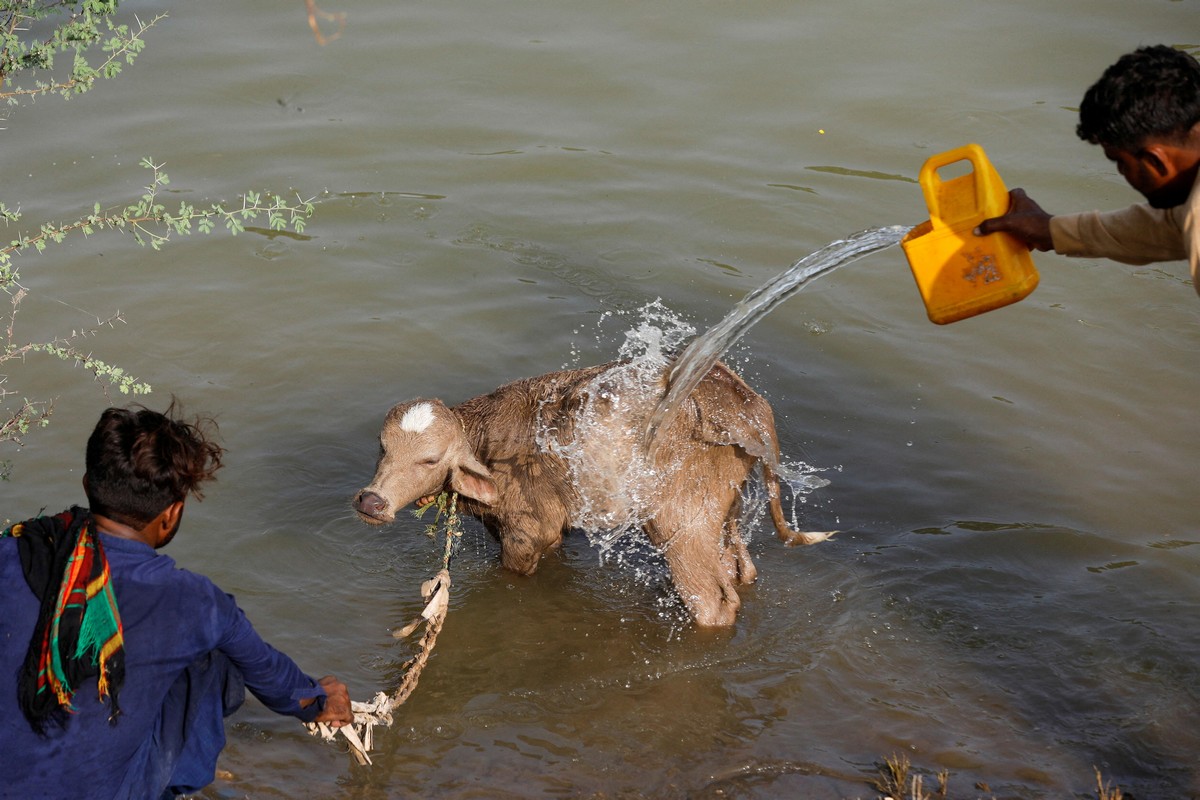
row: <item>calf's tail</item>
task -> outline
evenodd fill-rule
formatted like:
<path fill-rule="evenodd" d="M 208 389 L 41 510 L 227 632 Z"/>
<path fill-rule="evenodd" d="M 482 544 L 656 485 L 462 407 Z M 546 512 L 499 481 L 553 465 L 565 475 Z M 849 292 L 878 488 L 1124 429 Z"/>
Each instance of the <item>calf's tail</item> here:
<path fill-rule="evenodd" d="M 767 460 L 763 460 L 762 464 L 764 476 L 764 481 L 768 493 L 770 514 L 779 539 L 789 546 L 804 545 L 811 545 L 825 540 L 834 535 L 837 531 L 813 532 L 802 532 L 792 529 L 782 510 L 780 489 L 777 475 Z"/>

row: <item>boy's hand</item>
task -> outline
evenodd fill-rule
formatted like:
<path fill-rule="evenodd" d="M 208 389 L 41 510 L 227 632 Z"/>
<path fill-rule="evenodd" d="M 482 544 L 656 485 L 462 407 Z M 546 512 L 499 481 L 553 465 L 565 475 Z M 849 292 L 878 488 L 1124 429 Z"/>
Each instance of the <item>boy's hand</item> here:
<path fill-rule="evenodd" d="M 326 723 L 335 729 L 351 723 L 353 719 L 347 686 L 335 677 L 331 675 L 320 678 L 319 683 L 327 695 L 324 708 L 314 721 L 320 723 Z"/>
<path fill-rule="evenodd" d="M 1020 188 L 1009 191 L 1010 201 L 1009 211 L 1002 216 L 983 221 L 974 230 L 975 235 L 985 235 L 997 232 L 1006 232 L 1024 243 L 1027 247 L 1041 251 L 1048 251 L 1053 249 L 1049 223 L 1052 215 L 1047 213 Z"/>

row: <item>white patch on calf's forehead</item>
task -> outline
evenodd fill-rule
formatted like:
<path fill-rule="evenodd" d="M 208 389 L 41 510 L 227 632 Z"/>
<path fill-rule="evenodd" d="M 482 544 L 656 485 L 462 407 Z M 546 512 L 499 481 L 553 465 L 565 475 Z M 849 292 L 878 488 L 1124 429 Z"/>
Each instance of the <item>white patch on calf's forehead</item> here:
<path fill-rule="evenodd" d="M 426 402 L 420 402 L 409 408 L 404 414 L 399 423 L 401 430 L 414 433 L 421 433 L 428 429 L 435 419 L 433 404 Z"/>

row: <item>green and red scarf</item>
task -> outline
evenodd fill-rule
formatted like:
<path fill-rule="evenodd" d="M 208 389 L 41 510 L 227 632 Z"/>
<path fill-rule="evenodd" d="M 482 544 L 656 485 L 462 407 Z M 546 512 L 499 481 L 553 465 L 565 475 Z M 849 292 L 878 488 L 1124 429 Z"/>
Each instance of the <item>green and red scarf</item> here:
<path fill-rule="evenodd" d="M 90 511 L 79 506 L 50 517 L 44 516 L 21 522 L 0 534 L 16 537 L 26 582 L 40 602 L 39 616 L 19 678 L 19 703 L 34 730 L 42 734 L 48 721 L 64 722 L 66 713 L 74 713 L 73 697 L 78 687 L 95 676 L 100 701 L 109 700 L 111 709 L 110 721 L 115 721 L 120 712 L 117 697 L 123 683 L 125 674 L 123 632 L 106 557 Z"/>

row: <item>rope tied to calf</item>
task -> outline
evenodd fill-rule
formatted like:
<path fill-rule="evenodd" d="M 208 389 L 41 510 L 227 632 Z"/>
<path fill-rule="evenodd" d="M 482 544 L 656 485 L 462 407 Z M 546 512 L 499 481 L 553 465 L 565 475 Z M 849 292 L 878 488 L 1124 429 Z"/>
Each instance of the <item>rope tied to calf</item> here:
<path fill-rule="evenodd" d="M 311 735 L 317 735 L 330 742 L 340 734 L 346 739 L 351 753 L 361 766 L 372 764 L 369 753 L 373 746 L 374 727 L 390 727 L 393 722 L 393 712 L 408 699 L 416 688 L 419 678 L 429 659 L 448 612 L 451 581 L 448 563 L 463 532 L 457 510 L 457 494 L 444 492 L 417 507 L 417 516 L 423 515 L 428 509 L 436 507 L 437 511 L 434 522 L 427 527 L 427 534 L 436 537 L 441 519 L 446 519 L 441 526 L 446 538 L 442 568 L 436 575 L 422 583 L 420 591 L 426 604 L 419 615 L 404 627 L 392 633 L 397 640 L 407 638 L 419 629 L 424 630 L 417 644 L 417 652 L 401 666 L 405 675 L 391 695 L 381 690 L 368 702 L 352 701 L 353 723 L 334 729 L 323 723 L 309 723 L 305 725 Z"/>

